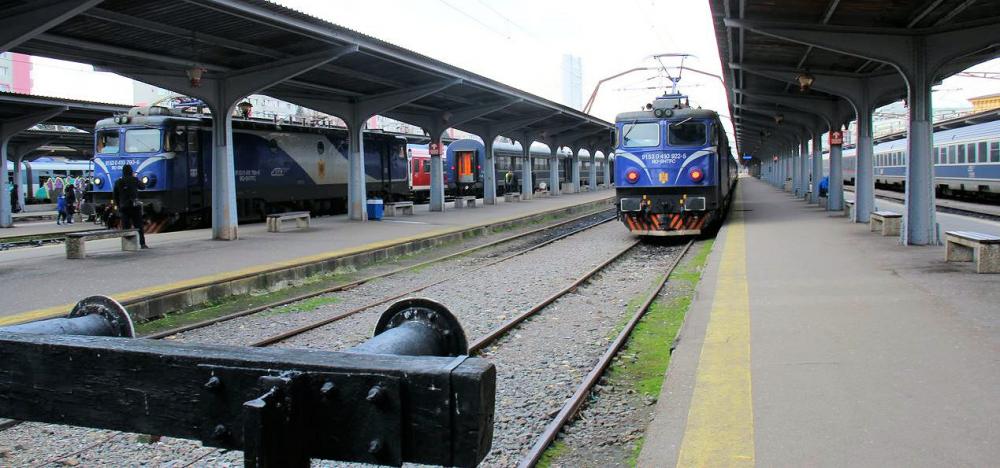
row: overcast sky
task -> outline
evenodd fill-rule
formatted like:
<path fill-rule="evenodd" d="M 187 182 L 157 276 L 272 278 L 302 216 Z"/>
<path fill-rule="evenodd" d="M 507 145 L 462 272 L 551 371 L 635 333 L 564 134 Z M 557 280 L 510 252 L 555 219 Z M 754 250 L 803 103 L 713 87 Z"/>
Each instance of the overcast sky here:
<path fill-rule="evenodd" d="M 598 80 L 634 67 L 652 67 L 658 64 L 650 56 L 663 53 L 686 53 L 694 55 L 686 64 L 716 74 L 721 70 L 708 3 L 696 0 L 619 0 L 611 2 L 560 0 L 278 0 L 281 4 L 384 40 L 555 101 L 562 100 L 562 54 L 572 54 L 582 58 L 584 103 Z M 96 73 L 88 66 L 38 58 L 33 73 L 36 94 L 132 104 L 132 87 L 128 79 L 104 73 Z M 617 112 L 635 110 L 663 91 L 667 81 L 655 71 L 635 73 L 604 84 L 591 113 L 610 121 Z M 946 80 L 935 94 L 935 107 L 968 107 L 966 98 L 1000 91 L 1000 81 L 957 77 Z M 691 97 L 692 103 L 727 114 L 726 95 L 717 79 L 689 73 L 683 76 L 680 89 Z M 1000 59 L 973 68 L 977 70 L 1000 71 Z"/>

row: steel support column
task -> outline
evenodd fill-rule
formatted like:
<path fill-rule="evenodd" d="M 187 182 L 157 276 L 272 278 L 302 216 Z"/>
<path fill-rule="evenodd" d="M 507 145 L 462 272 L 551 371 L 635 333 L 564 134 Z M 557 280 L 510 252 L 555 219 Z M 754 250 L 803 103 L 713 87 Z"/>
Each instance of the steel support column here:
<path fill-rule="evenodd" d="M 561 193 L 559 169 L 559 157 L 558 153 L 560 147 L 558 143 L 554 142 L 549 144 L 550 148 L 549 169 L 549 191 L 551 196 L 559 196 Z"/>
<path fill-rule="evenodd" d="M 828 189 L 828 204 L 827 209 L 830 211 L 843 211 L 843 181 L 842 158 L 842 145 L 838 144 L 830 144 L 830 171 Z M 838 132 L 840 127 L 838 126 Z"/>
<path fill-rule="evenodd" d="M 597 190 L 597 149 L 591 147 L 590 152 L 590 166 L 587 170 L 587 176 L 591 179 L 587 182 L 590 184 L 590 190 L 593 191 Z"/>
<path fill-rule="evenodd" d="M 521 200 L 531 200 L 533 192 L 532 171 L 532 163 L 530 149 L 533 141 L 533 137 L 529 132 L 524 132 L 521 136 L 522 158 Z"/>
<path fill-rule="evenodd" d="M 0 122 L 0 166 L 4 170 L 0 177 L 0 228 L 7 228 L 12 227 L 12 207 L 7 185 L 6 166 L 8 159 L 8 144 L 13 136 L 53 117 L 67 110 L 68 106 L 56 106 Z"/>
<path fill-rule="evenodd" d="M 484 200 L 484 205 L 495 205 L 497 202 L 497 194 L 496 167 L 494 153 L 495 136 L 494 138 L 484 138 L 483 142 L 485 147 Z"/>
<path fill-rule="evenodd" d="M 207 73 L 197 88 L 186 77 L 129 71 L 121 73 L 134 79 L 183 93 L 201 99 L 212 111 L 213 146 L 211 174 L 212 178 L 212 228 L 213 238 L 219 240 L 238 240 L 238 216 L 235 183 L 235 167 L 232 131 L 232 114 L 236 104 L 247 96 L 304 73 L 358 50 L 358 46 L 350 45 L 329 50 L 275 61 L 264 65 L 219 73 Z M 349 115 L 345 120 L 350 126 L 352 120 Z M 351 127 L 352 135 L 361 134 Z M 359 151 L 361 142 L 357 143 Z"/>
<path fill-rule="evenodd" d="M 854 28 L 848 31 L 839 28 L 778 24 L 725 19 L 726 26 L 750 29 L 758 33 L 863 58 L 887 63 L 895 67 L 907 82 L 909 111 L 908 158 L 902 242 L 907 245 L 938 244 L 933 181 L 931 87 L 934 79 L 949 63 L 996 45 L 996 37 L 1000 37 L 1000 24 L 994 22 L 968 27 L 925 32 L 916 34 L 911 29 L 865 28 Z"/>
<path fill-rule="evenodd" d="M 819 204 L 819 188 L 821 180 L 823 176 L 822 155 L 822 131 L 817 130 L 813 132 L 812 149 L 812 194 L 809 202 L 815 204 Z"/>

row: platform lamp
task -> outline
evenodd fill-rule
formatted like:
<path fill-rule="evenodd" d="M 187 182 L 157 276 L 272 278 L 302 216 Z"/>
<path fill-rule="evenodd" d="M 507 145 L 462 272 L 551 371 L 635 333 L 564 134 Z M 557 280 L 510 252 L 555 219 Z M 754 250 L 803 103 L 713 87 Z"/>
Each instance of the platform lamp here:
<path fill-rule="evenodd" d="M 196 88 L 201 86 L 202 76 L 207 70 L 199 66 L 195 65 L 185 71 L 187 76 L 190 81 L 191 87 Z"/>
<path fill-rule="evenodd" d="M 238 110 L 240 114 L 245 119 L 249 119 L 252 111 L 253 105 L 248 100 L 244 100 L 237 105 Z"/>
<path fill-rule="evenodd" d="M 799 74 L 796 79 L 799 84 L 800 88 L 800 92 L 805 92 L 809 90 L 815 81 L 815 77 L 806 71 Z"/>

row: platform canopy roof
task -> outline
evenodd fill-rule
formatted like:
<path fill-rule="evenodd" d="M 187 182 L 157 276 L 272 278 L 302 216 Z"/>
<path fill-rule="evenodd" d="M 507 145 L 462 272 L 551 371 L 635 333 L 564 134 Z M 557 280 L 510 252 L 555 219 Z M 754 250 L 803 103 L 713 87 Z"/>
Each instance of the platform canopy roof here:
<path fill-rule="evenodd" d="M 335 115 L 336 103 L 349 104 L 384 99 L 386 103 L 401 95 L 425 89 L 421 96 L 377 113 L 424 127 L 452 127 L 478 134 L 497 133 L 513 137 L 529 136 L 541 140 L 557 138 L 561 144 L 609 145 L 611 124 L 571 108 L 366 35 L 264 0 L 52 0 L 45 2 L 34 0 L 0 0 L 0 6 L 7 16 L 0 25 L 28 25 L 0 32 L 0 49 L 91 64 L 142 81 L 145 76 L 189 77 L 189 70 L 204 69 L 205 78 L 258 74 L 295 61 L 338 52 L 338 57 L 265 89 L 261 93 Z M 171 89 L 184 95 L 189 90 Z"/>
<path fill-rule="evenodd" d="M 771 135 L 786 137 L 797 132 L 786 127 L 800 116 L 801 110 L 784 105 L 791 98 L 811 109 L 830 109 L 839 117 L 850 116 L 841 124 L 854 118 L 854 110 L 832 94 L 821 91 L 825 77 L 881 79 L 892 84 L 871 98 L 876 107 L 906 97 L 907 83 L 894 65 L 864 57 L 863 44 L 857 44 L 859 37 L 871 37 L 871 49 L 880 47 L 882 41 L 918 41 L 934 35 L 940 37 L 953 32 L 993 26 L 1000 23 L 1000 2 L 983 0 L 924 0 L 902 1 L 838 0 L 710 0 L 721 59 L 739 146 L 745 154 L 764 149 Z M 999 36 L 947 46 L 964 49 L 934 71 L 933 82 L 998 56 Z M 813 37 L 832 38 L 842 35 L 856 52 L 851 54 L 789 38 L 806 36 L 786 31 L 808 31 Z M 806 91 L 799 90 L 798 77 L 804 74 L 814 77 L 814 84 Z M 785 118 L 778 124 L 774 118 L 778 114 Z"/>
<path fill-rule="evenodd" d="M 98 120 L 112 116 L 113 114 L 127 111 L 131 107 L 126 105 L 76 100 L 53 97 L 29 95 L 16 93 L 0 92 L 0 121 L 6 121 L 28 115 L 51 112 L 56 114 L 37 122 L 41 124 L 71 126 L 83 130 L 89 130 L 93 128 Z"/>

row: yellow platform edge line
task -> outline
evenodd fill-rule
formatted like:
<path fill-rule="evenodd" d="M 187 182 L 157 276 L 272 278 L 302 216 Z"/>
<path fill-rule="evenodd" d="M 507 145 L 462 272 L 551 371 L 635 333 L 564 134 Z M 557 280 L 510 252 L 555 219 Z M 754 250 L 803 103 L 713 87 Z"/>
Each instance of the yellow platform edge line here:
<path fill-rule="evenodd" d="M 530 217 L 549 214 L 580 205 L 569 205 L 540 212 L 507 217 L 479 224 L 449 228 L 437 229 L 407 237 L 390 239 L 336 250 L 229 271 L 138 289 L 108 295 L 120 302 L 127 302 L 144 297 L 204 286 L 215 283 L 233 280 L 246 276 L 311 264 L 402 244 L 519 220 Z M 67 315 L 76 304 L 69 303 L 20 313 L 0 318 L 0 326 L 4 326 Z M 606 197 L 583 203 L 598 203 L 611 197 Z"/>
<path fill-rule="evenodd" d="M 714 467 L 755 466 L 754 427 L 751 388 L 750 347 L 750 313 L 746 266 L 746 237 L 742 214 L 734 210 L 733 216 L 726 232 L 712 306 L 695 378 L 695 385 L 677 463 L 677 467 Z"/>

